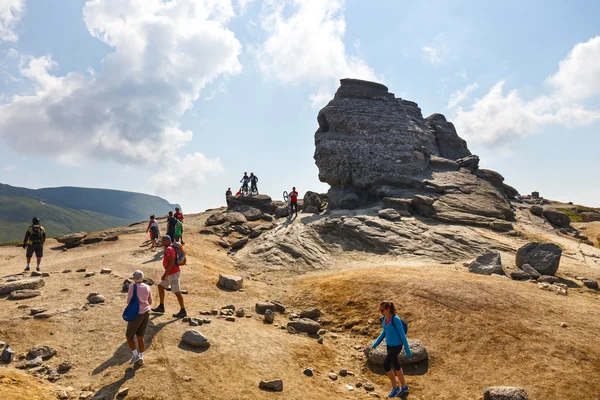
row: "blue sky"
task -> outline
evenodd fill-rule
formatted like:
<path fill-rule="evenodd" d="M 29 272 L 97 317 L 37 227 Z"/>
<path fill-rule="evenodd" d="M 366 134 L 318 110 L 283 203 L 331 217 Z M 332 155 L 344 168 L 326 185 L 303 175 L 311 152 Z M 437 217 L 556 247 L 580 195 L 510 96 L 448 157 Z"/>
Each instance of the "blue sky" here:
<path fill-rule="evenodd" d="M 498 171 L 523 194 L 537 189 L 546 197 L 600 207 L 600 187 L 597 183 L 600 113 L 600 3 L 595 1 L 474 1 L 328 0 L 237 0 L 82 0 L 58 1 L 0 0 L 0 182 L 24 187 L 75 186 L 111 188 L 157 194 L 182 205 L 187 213 L 221 205 L 227 186 L 235 190 L 244 171 L 258 174 L 260 191 L 276 197 L 293 185 L 301 190 L 327 191 L 327 186 L 319 182 L 313 158 L 317 113 L 334 94 L 340 78 L 355 77 L 382 81 L 399 97 L 418 102 L 425 116 L 437 112 L 445 114 L 482 160 L 481 166 Z"/>

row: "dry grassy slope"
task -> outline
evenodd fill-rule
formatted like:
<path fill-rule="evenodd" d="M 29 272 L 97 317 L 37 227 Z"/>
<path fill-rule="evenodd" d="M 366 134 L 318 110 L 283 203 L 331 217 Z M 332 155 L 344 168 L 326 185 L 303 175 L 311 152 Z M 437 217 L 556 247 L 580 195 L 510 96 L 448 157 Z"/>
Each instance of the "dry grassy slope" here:
<path fill-rule="evenodd" d="M 315 305 L 323 308 L 328 329 L 339 333 L 336 340 L 327 334 L 323 346 L 308 337 L 289 334 L 273 326 L 266 326 L 256 316 L 231 323 L 219 320 L 200 328 L 214 344 L 207 352 L 193 352 L 179 345 L 181 334 L 189 327 L 169 317 L 176 309 L 175 297 L 167 293 L 167 314 L 152 319 L 146 366 L 134 372 L 126 363 L 130 354 L 123 340 L 125 325 L 120 316 L 125 300 L 120 291 L 123 278 L 139 267 L 156 281 L 161 273 L 160 255 L 139 246 L 146 238 L 143 225 L 123 229 L 118 242 L 94 244 L 64 252 L 50 249 L 57 244 L 50 240 L 43 269 L 51 273 L 40 297 L 16 303 L 0 298 L 0 339 L 11 344 L 19 354 L 35 344 L 50 344 L 60 352 L 49 364 L 56 365 L 63 360 L 71 360 L 76 367 L 58 383 L 64 387 L 72 386 L 79 391 L 90 384 L 97 392 L 96 398 L 112 398 L 119 388 L 130 387 L 130 399 L 277 399 L 354 399 L 367 397 L 364 391 L 349 392 L 344 385 L 371 379 L 382 396 L 387 390 L 387 382 L 380 369 L 370 369 L 354 346 L 370 343 L 379 329 L 367 320 L 375 320 L 378 300 L 389 297 L 399 304 L 410 325 L 409 337 L 422 339 L 430 353 L 427 373 L 408 377 L 412 399 L 478 399 L 484 387 L 491 384 L 524 385 L 535 399 L 596 399 L 600 394 L 600 347 L 595 335 L 600 327 L 599 296 L 586 289 L 571 289 L 568 298 L 539 290 L 536 285 L 468 274 L 461 265 L 441 266 L 419 261 L 349 252 L 334 259 L 329 271 L 288 278 L 277 273 L 265 274 L 260 281 L 246 281 L 246 291 L 234 293 L 220 291 L 216 286 L 218 272 L 234 272 L 235 260 L 215 244 L 216 236 L 198 234 L 207 215 L 187 216 L 185 237 L 190 263 L 183 269 L 182 286 L 190 292 L 185 297 L 190 314 L 231 303 L 253 312 L 254 302 L 265 299 L 283 299 L 293 311 Z M 523 213 L 518 228 L 526 238 L 502 237 L 503 242 L 517 247 L 528 237 L 539 237 L 558 242 L 566 251 L 560 273 L 566 276 L 578 274 L 600 278 L 597 249 L 581 249 L 575 241 L 557 235 L 543 224 Z M 3 278 L 22 271 L 24 254 L 20 248 L 0 248 Z M 28 312 L 17 307 L 45 305 L 51 310 L 72 310 L 44 321 L 22 319 Z M 285 393 L 260 392 L 256 384 L 264 378 L 284 378 Z M 97 270 L 109 266 L 117 276 L 97 275 L 88 279 L 74 272 L 63 275 L 64 268 Z M 29 379 L 30 398 L 46 399 L 49 384 Z M 88 292 L 98 291 L 108 299 L 105 305 L 82 310 Z M 358 377 L 329 382 L 326 373 L 344 367 L 355 371 Z M 0 398 L 16 398 L 14 387 L 0 379 Z M 301 371 L 310 365 L 318 371 L 315 377 L 307 379 Z M 511 267 L 511 254 L 503 254 L 505 265 Z M 0 368 L 0 374 L 13 373 L 13 369 Z M 185 382 L 183 376 L 192 376 L 191 382 Z M 285 323 L 283 315 L 276 322 Z M 565 321 L 569 328 L 559 327 Z"/>

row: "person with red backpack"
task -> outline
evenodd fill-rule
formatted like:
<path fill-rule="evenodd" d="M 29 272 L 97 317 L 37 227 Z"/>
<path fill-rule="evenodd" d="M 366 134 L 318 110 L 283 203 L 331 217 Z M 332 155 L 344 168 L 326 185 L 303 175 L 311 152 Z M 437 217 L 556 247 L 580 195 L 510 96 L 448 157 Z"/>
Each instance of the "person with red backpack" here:
<path fill-rule="evenodd" d="M 161 281 L 158 287 L 160 303 L 158 307 L 152 309 L 153 312 L 158 313 L 164 313 L 165 311 L 164 302 L 166 289 L 171 287 L 171 291 L 175 294 L 180 305 L 180 309 L 179 313 L 173 315 L 174 318 L 183 318 L 187 316 L 183 299 L 180 287 L 180 265 L 185 265 L 185 256 L 181 262 L 181 260 L 175 247 L 174 247 L 170 236 L 166 235 L 162 237 L 162 244 L 165 249 L 163 259 L 163 266 L 165 271 L 161 278 Z"/>
<path fill-rule="evenodd" d="M 37 264 L 36 271 L 40 272 L 40 266 L 43 255 L 43 248 L 46 238 L 45 229 L 40 224 L 40 220 L 38 217 L 34 217 L 32 221 L 32 225 L 28 228 L 23 241 L 23 247 L 26 251 L 27 264 L 25 270 L 29 272 L 31 259 L 34 253 L 35 253 L 37 260 Z"/>

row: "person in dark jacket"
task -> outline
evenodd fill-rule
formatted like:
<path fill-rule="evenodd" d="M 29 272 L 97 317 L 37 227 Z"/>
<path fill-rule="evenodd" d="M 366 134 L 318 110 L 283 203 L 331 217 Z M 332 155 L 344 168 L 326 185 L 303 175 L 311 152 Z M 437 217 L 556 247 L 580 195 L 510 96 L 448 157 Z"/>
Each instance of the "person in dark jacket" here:
<path fill-rule="evenodd" d="M 23 247 L 26 251 L 27 265 L 24 271 L 29 271 L 31 259 L 34 253 L 35 253 L 37 260 L 37 265 L 36 270 L 40 272 L 40 266 L 43 256 L 43 248 L 46 238 L 45 229 L 40 224 L 40 220 L 38 217 L 34 217 L 32 221 L 32 225 L 27 228 L 23 243 Z"/>

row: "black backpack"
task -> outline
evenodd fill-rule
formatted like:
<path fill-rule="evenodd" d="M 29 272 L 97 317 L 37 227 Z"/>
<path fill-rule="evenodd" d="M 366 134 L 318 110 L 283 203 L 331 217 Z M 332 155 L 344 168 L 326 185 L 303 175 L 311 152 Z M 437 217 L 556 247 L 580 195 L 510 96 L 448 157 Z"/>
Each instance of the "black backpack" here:
<path fill-rule="evenodd" d="M 33 245 L 34 244 L 38 245 L 43 243 L 43 236 L 42 229 L 40 225 L 33 225 L 31 228 L 32 234 L 31 232 L 30 239 Z"/>

